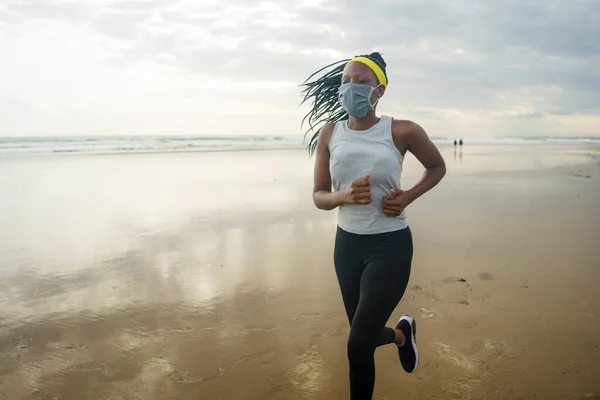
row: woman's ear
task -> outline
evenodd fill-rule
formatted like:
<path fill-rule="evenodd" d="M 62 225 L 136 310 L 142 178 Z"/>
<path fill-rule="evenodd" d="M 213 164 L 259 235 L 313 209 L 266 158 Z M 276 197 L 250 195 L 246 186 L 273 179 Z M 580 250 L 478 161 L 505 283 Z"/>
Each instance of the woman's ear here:
<path fill-rule="evenodd" d="M 378 97 L 382 97 L 385 93 L 386 87 L 382 85 L 381 85 L 375 90 L 377 91 L 377 95 Z"/>

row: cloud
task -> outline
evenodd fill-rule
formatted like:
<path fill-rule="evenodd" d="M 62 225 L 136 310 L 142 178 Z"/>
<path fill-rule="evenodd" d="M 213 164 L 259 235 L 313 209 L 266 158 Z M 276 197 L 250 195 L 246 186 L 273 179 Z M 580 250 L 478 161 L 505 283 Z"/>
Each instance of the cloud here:
<path fill-rule="evenodd" d="M 160 108 L 164 117 L 196 134 L 210 125 L 198 122 L 193 109 L 222 114 L 223 107 L 233 115 L 245 115 L 250 111 L 286 122 L 286 133 L 300 133 L 299 119 L 306 108 L 297 109 L 300 98 L 298 84 L 314 71 L 332 61 L 380 50 L 388 65 L 390 85 L 380 111 L 418 117 L 434 126 L 456 125 L 468 130 L 468 120 L 491 125 L 485 132 L 503 132 L 513 124 L 517 130 L 555 129 L 546 122 L 567 119 L 576 125 L 560 124 L 561 131 L 596 133 L 591 122 L 600 112 L 600 42 L 595 39 L 600 37 L 600 3 L 583 0 L 481 2 L 473 0 L 454 2 L 442 0 L 360 2 L 356 0 L 252 1 L 232 0 L 225 2 L 180 0 L 109 1 L 13 0 L 0 5 L 0 43 L 9 61 L 0 66 L 0 74 L 17 77 L 17 82 L 0 83 L 0 92 L 29 104 L 31 110 L 52 110 L 51 115 L 65 115 L 72 111 L 84 116 L 80 130 L 86 131 L 95 111 L 109 120 L 113 111 L 114 123 L 103 123 L 106 130 L 143 132 L 149 126 L 168 126 L 168 122 L 156 122 L 156 113 Z M 146 115 L 150 122 L 120 124 L 127 110 L 141 118 Z M 247 132 L 263 133 L 268 120 L 245 126 Z M 12 118 L 11 126 L 16 135 L 25 124 Z M 64 120 L 59 118 L 52 129 L 63 130 Z M 579 128 L 577 116 L 587 122 Z M 216 125 L 210 127 L 212 132 L 220 128 Z M 70 124 L 68 131 L 78 131 Z"/>
<path fill-rule="evenodd" d="M 14 13 L 22 16 L 23 19 L 34 19 L 38 18 L 77 21 L 88 16 L 92 9 L 80 2 L 74 1 L 60 1 L 38 0 L 9 0 L 5 8 Z"/>

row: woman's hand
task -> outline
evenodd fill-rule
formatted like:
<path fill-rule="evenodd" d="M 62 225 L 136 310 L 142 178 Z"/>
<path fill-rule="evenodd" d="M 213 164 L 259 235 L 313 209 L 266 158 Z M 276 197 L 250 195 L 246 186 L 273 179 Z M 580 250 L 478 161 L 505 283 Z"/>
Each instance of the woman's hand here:
<path fill-rule="evenodd" d="M 391 217 L 395 217 L 399 216 L 406 207 L 412 202 L 409 195 L 405 191 L 393 189 L 391 189 L 391 194 L 394 198 L 393 199 L 386 195 L 383 199 L 383 203 L 382 207 L 384 215 Z"/>
<path fill-rule="evenodd" d="M 366 174 L 365 176 L 354 181 L 347 187 L 341 191 L 341 204 L 362 204 L 364 205 L 369 204 L 372 202 L 370 190 L 370 174 Z"/>

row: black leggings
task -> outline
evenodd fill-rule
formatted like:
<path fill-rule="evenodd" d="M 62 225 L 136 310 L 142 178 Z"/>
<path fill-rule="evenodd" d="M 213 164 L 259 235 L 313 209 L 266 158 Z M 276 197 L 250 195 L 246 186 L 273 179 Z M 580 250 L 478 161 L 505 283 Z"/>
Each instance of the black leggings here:
<path fill-rule="evenodd" d="M 393 343 L 395 338 L 395 329 L 385 326 L 393 311 L 402 297 L 408 284 L 413 253 L 412 233 L 408 227 L 399 231 L 370 235 L 358 235 L 347 232 L 338 227 L 335 242 L 334 258 L 335 268 L 341 291 L 344 304 L 351 328 L 347 345 L 347 351 L 349 362 L 351 400 L 371 400 L 374 388 L 375 374 L 374 353 L 378 346 Z"/>

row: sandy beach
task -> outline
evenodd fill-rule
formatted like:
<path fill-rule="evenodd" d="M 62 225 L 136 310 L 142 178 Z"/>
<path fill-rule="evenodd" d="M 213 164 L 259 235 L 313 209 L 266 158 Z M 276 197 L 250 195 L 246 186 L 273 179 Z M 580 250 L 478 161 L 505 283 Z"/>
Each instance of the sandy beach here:
<path fill-rule="evenodd" d="M 0 157 L 0 399 L 194 399 L 211 400 L 248 399 L 349 399 L 346 348 L 348 326 L 333 267 L 333 242 L 337 212 L 317 211 L 311 199 L 313 162 L 303 150 L 16 157 Z M 393 346 L 377 349 L 375 399 L 516 399 L 571 400 L 600 399 L 600 148 L 592 145 L 466 145 L 463 149 L 441 146 L 449 173 L 439 186 L 406 209 L 414 237 L 415 255 L 409 289 L 389 321 L 394 325 L 402 313 L 416 316 L 421 363 L 415 375 L 404 374 Z M 414 185 L 423 170 L 410 154 L 405 163 L 404 188 Z"/>

